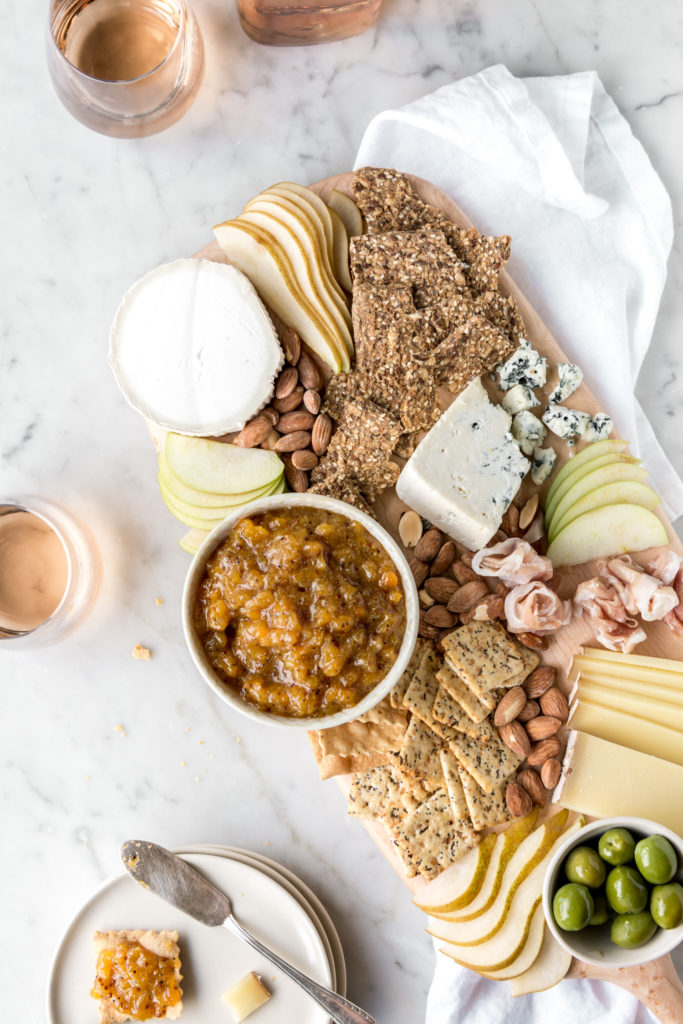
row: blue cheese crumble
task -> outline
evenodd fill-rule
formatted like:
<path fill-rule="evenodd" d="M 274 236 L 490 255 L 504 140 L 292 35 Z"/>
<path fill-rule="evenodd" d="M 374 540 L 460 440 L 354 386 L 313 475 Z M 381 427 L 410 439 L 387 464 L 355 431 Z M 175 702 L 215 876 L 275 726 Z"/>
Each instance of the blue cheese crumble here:
<path fill-rule="evenodd" d="M 558 404 L 564 401 L 574 393 L 579 387 L 583 380 L 583 372 L 577 364 L 560 362 L 557 366 L 559 380 L 549 397 L 550 404 Z"/>
<path fill-rule="evenodd" d="M 513 416 L 511 431 L 513 436 L 524 453 L 529 456 L 533 454 L 534 449 L 542 445 L 547 433 L 545 426 L 532 412 L 525 410 L 517 413 Z"/>
<path fill-rule="evenodd" d="M 532 460 L 531 478 L 533 483 L 539 486 L 545 482 L 554 470 L 557 458 L 556 452 L 551 448 L 539 448 L 534 449 Z"/>
<path fill-rule="evenodd" d="M 590 418 L 587 413 L 557 405 L 550 404 L 542 418 L 544 424 L 559 437 L 566 440 L 581 434 L 587 425 Z"/>
<path fill-rule="evenodd" d="M 501 404 L 505 411 L 513 416 L 517 413 L 528 410 L 540 405 L 540 402 L 534 393 L 532 389 L 523 384 L 516 384 L 504 395 Z"/>
<path fill-rule="evenodd" d="M 497 369 L 498 382 L 501 390 L 507 391 L 517 384 L 522 384 L 531 389 L 541 388 L 546 382 L 547 368 L 547 361 L 531 345 L 526 339 L 522 339 L 521 344 L 505 363 L 501 364 Z"/>
<path fill-rule="evenodd" d="M 610 416 L 602 412 L 598 412 L 595 416 L 590 418 L 582 430 L 580 435 L 582 440 L 588 442 L 594 442 L 607 439 L 613 428 L 613 422 Z"/>

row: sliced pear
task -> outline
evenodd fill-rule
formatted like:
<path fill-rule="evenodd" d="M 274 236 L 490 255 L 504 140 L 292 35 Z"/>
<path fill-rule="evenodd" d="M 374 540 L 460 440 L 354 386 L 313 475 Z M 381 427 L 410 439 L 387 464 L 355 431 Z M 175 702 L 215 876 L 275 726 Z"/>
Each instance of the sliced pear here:
<path fill-rule="evenodd" d="M 277 183 L 268 190 L 284 194 L 306 203 L 314 209 L 322 221 L 330 262 L 333 266 L 333 240 L 334 232 L 332 222 L 327 205 L 310 189 L 293 182 L 286 181 Z"/>
<path fill-rule="evenodd" d="M 554 566 L 577 565 L 600 558 L 643 550 L 668 544 L 667 532 L 662 523 L 653 512 L 640 506 L 628 504 L 614 504 L 600 507 L 580 516 L 567 525 L 551 542 L 547 554 Z"/>
<path fill-rule="evenodd" d="M 226 256 L 250 279 L 262 298 L 285 324 L 293 328 L 316 354 L 336 372 L 349 369 L 350 362 L 347 349 L 337 336 L 333 335 L 324 319 L 303 293 L 297 283 L 290 264 L 279 246 L 274 247 L 269 244 L 268 237 L 254 226 L 238 220 L 232 220 L 214 227 L 214 233 Z"/>
<path fill-rule="evenodd" d="M 621 478 L 610 483 L 604 483 L 579 497 L 562 513 L 562 505 L 575 495 L 573 488 L 558 505 L 548 531 L 548 537 L 551 541 L 569 522 L 588 511 L 603 505 L 629 503 L 653 510 L 660 504 L 661 500 L 654 490 L 640 480 Z M 588 484 L 593 474 L 588 474 L 577 486 L 577 495 Z M 631 472 L 639 467 L 629 467 Z"/>
<path fill-rule="evenodd" d="M 557 510 L 566 496 L 577 488 L 582 481 L 588 476 L 592 476 L 590 490 L 599 485 L 599 477 L 594 476 L 600 471 L 605 471 L 614 466 L 628 466 L 642 469 L 640 460 L 627 455 L 617 453 L 606 455 L 585 464 L 575 473 L 571 474 L 557 490 L 550 501 L 546 501 L 544 513 L 546 523 L 551 524 Z M 608 474 L 604 482 L 611 482 L 615 477 Z M 643 479 L 647 478 L 647 473 L 643 471 L 644 475 Z"/>
<path fill-rule="evenodd" d="M 556 490 L 568 476 L 582 467 L 588 462 L 609 454 L 628 453 L 629 442 L 619 439 L 607 439 L 589 445 L 567 461 L 559 470 L 548 491 L 546 503 L 552 498 Z"/>
<path fill-rule="evenodd" d="M 202 530 L 195 528 L 191 528 L 178 542 L 180 547 L 186 552 L 193 555 L 197 552 L 208 535 L 209 531 Z"/>
<path fill-rule="evenodd" d="M 339 215 L 345 226 L 349 238 L 360 236 L 363 231 L 363 225 L 362 216 L 356 203 L 347 195 L 335 189 L 331 193 L 330 197 L 326 204 Z"/>
<path fill-rule="evenodd" d="M 482 972 L 486 978 L 499 981 L 509 980 L 527 971 L 537 959 L 540 953 L 546 928 L 545 916 L 543 910 L 542 901 L 538 901 L 533 910 L 525 942 L 521 950 L 512 962 L 506 966 L 493 971 Z"/>
<path fill-rule="evenodd" d="M 334 234 L 333 240 L 334 254 L 334 266 L 337 279 L 344 289 L 348 292 L 352 291 L 352 284 L 349 267 L 349 240 L 342 218 L 331 208 L 329 212 L 332 219 Z"/>
<path fill-rule="evenodd" d="M 460 920 L 430 919 L 429 933 L 452 944 L 469 948 L 486 944 L 503 926 L 510 913 L 526 920 L 530 909 L 541 890 L 547 857 L 566 824 L 569 811 L 561 810 L 527 837 L 518 848 L 507 867 L 500 890 L 493 904 L 485 910 L 466 921 Z"/>
<path fill-rule="evenodd" d="M 164 452 L 160 452 L 158 457 L 159 477 L 175 501 L 205 508 L 222 508 L 242 504 L 272 492 L 277 483 L 277 479 L 263 487 L 238 494 L 216 494 L 198 490 L 188 487 L 174 475 L 168 466 Z"/>
<path fill-rule="evenodd" d="M 510 990 L 513 997 L 547 990 L 557 984 L 567 973 L 571 964 L 572 954 L 559 945 L 553 936 L 549 928 L 546 927 L 541 948 L 537 958 L 527 970 L 511 979 Z"/>
<path fill-rule="evenodd" d="M 165 458 L 172 473 L 188 487 L 214 494 L 230 493 L 235 494 L 256 490 L 269 485 L 281 477 L 283 468 L 281 460 L 276 453 L 260 449 L 247 449 L 207 439 L 169 433 L 165 445 Z"/>
<path fill-rule="evenodd" d="M 177 497 L 166 485 L 159 474 L 158 480 L 161 493 L 167 505 L 171 504 L 176 509 L 195 519 L 216 520 L 221 520 L 232 513 L 234 509 L 255 500 L 247 494 L 240 499 L 223 506 L 206 506 L 202 504 L 197 505 L 185 502 Z M 283 477 L 280 477 L 273 485 L 258 493 L 256 497 L 266 497 L 281 492 L 277 490 L 283 482 Z"/>
<path fill-rule="evenodd" d="M 500 837 L 492 832 L 482 840 L 478 846 L 469 851 L 433 880 L 419 896 L 413 899 L 414 904 L 428 914 L 439 916 L 444 912 L 455 911 L 469 904 L 479 892 L 484 880 L 495 844 Z"/>
<path fill-rule="evenodd" d="M 222 521 L 226 517 L 224 515 L 212 516 L 207 516 L 202 509 L 198 512 L 192 508 L 188 511 L 176 506 L 166 491 L 160 486 L 161 495 L 164 503 L 173 516 L 186 526 L 200 530 L 204 530 L 209 532 Z"/>

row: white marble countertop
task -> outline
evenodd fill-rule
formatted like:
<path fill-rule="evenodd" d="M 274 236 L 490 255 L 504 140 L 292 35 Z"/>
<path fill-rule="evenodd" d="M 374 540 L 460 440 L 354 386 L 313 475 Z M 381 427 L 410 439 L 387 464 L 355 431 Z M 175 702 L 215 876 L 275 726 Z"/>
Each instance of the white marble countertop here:
<path fill-rule="evenodd" d="M 674 465 L 683 472 L 682 244 L 683 162 L 683 13 L 678 0 L 625 6 L 617 0 L 517 1 L 387 0 L 378 30 L 345 42 L 306 49 L 265 49 L 243 36 L 231 0 L 195 0 L 207 48 L 207 73 L 199 99 L 185 119 L 162 135 L 129 143 L 92 134 L 69 117 L 52 93 L 42 50 L 44 4 L 9 4 L 2 15 L 2 294 L 0 362 L 0 491 L 51 495 L 87 517 L 100 542 L 105 565 L 100 601 L 85 627 L 62 645 L 32 654 L 3 650 L 0 656 L 0 764 L 1 768 L 0 899 L 3 921 L 0 960 L 0 1018 L 9 1022 L 44 1021 L 44 983 L 53 949 L 69 917 L 102 879 L 118 867 L 118 847 L 124 837 L 148 837 L 171 846 L 197 842 L 229 843 L 261 851 L 293 868 L 319 893 L 339 927 L 349 966 L 350 994 L 386 1024 L 413 1024 L 422 1019 L 433 959 L 421 916 L 361 827 L 348 821 L 335 783 L 320 784 L 304 737 L 261 729 L 227 712 L 194 673 L 181 638 L 178 600 L 188 557 L 176 546 L 181 529 L 165 510 L 157 490 L 155 458 L 144 424 L 124 403 L 105 364 L 107 329 L 121 294 L 132 281 L 156 264 L 198 250 L 209 238 L 210 226 L 274 179 L 314 180 L 349 167 L 370 116 L 498 61 L 519 74 L 548 74 L 595 68 L 644 144 L 673 199 L 677 232 L 666 293 L 638 393 Z M 151 662 L 133 661 L 130 650 L 139 642 L 153 649 Z"/>

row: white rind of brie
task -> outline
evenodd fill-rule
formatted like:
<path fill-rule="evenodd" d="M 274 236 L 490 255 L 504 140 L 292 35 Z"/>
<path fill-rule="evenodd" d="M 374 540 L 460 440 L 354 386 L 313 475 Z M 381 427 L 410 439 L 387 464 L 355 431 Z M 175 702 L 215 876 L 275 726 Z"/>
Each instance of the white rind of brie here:
<path fill-rule="evenodd" d="M 111 327 L 108 360 L 119 386 L 129 403 L 147 419 L 166 429 L 194 436 L 218 436 L 241 429 L 271 398 L 275 377 L 285 361 L 271 317 L 247 277 L 233 266 L 197 259 L 183 259 L 158 267 L 137 281 L 124 296 Z"/>

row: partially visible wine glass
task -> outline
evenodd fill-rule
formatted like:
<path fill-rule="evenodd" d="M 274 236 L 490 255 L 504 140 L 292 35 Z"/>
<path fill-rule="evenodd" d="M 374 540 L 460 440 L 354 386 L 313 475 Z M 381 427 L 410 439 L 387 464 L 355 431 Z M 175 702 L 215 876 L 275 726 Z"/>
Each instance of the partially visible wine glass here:
<path fill-rule="evenodd" d="M 203 42 L 194 16 L 183 0 L 51 0 L 47 43 L 48 66 L 56 92 L 68 111 L 85 125 L 103 134 L 120 137 L 137 137 L 149 135 L 168 127 L 181 117 L 193 102 L 202 78 L 204 63 Z"/>
<path fill-rule="evenodd" d="M 236 0 L 242 29 L 255 41 L 267 45 L 306 45 L 339 40 L 364 32 L 375 25 L 379 16 L 382 0 Z"/>

